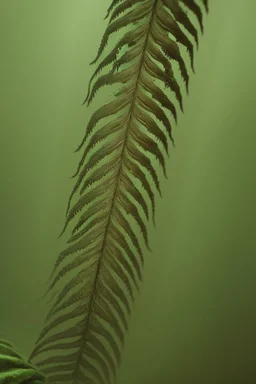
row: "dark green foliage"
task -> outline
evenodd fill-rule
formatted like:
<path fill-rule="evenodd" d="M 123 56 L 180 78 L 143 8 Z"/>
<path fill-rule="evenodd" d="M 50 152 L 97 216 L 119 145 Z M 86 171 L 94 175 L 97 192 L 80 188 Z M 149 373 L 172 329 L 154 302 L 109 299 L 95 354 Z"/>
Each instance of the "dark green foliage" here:
<path fill-rule="evenodd" d="M 41 384 L 45 383 L 45 378 L 43 374 L 38 371 L 35 367 L 25 361 L 12 345 L 7 341 L 0 339 L 0 384 Z"/>
<path fill-rule="evenodd" d="M 154 163 L 154 157 L 158 160 L 165 175 L 165 155 L 168 151 L 168 141 L 173 141 L 172 122 L 177 120 L 177 108 L 183 109 L 180 85 L 183 81 L 187 90 L 189 79 L 188 69 L 180 49 L 182 45 L 187 50 L 193 70 L 194 46 L 198 44 L 198 29 L 203 30 L 203 14 L 208 8 L 207 0 L 113 0 L 108 10 L 109 24 L 103 37 L 94 64 L 100 59 L 112 34 L 121 34 L 118 43 L 101 61 L 92 77 L 85 102 L 89 105 L 100 88 L 110 84 L 113 88 L 118 83 L 121 87 L 113 99 L 94 112 L 89 122 L 83 140 L 76 151 L 83 151 L 75 176 L 76 182 L 69 200 L 65 228 L 74 221 L 72 234 L 67 247 L 58 257 L 51 278 L 49 292 L 62 283 L 62 288 L 54 299 L 54 303 L 47 317 L 45 327 L 39 336 L 31 357 L 47 376 L 55 382 L 111 384 L 115 381 L 116 369 L 119 365 L 133 300 L 141 279 L 144 260 L 139 230 L 148 249 L 147 225 L 151 212 L 154 220 L 156 190 L 160 193 L 159 176 Z M 101 70 L 110 68 L 109 73 L 99 76 Z M 123 27 L 130 27 L 123 35 Z M 179 76 L 175 70 L 175 65 L 179 68 Z"/>

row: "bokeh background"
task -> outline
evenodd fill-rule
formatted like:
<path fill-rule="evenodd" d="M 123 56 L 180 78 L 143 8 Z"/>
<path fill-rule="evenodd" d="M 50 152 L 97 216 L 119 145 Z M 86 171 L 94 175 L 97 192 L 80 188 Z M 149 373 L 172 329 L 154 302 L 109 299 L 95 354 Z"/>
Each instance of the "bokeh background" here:
<path fill-rule="evenodd" d="M 175 132 L 176 148 L 172 150 L 168 166 L 168 180 L 162 179 L 163 198 L 157 201 L 157 228 L 149 227 L 149 235 L 152 252 L 147 252 L 143 287 L 134 309 L 121 368 L 118 372 L 118 384 L 256 383 L 256 336 L 255 332 L 256 264 L 256 76 L 255 19 L 256 5 L 254 0 L 213 0 L 205 25 L 205 30 L 196 59 L 196 75 L 191 78 L 189 98 L 185 97 L 185 114 L 180 116 Z M 16 344 L 25 355 L 29 354 L 36 338 L 42 327 L 48 304 L 40 299 L 47 286 L 47 279 L 58 254 L 63 248 L 65 239 L 56 240 L 63 224 L 67 200 L 73 184 L 69 178 L 75 170 L 79 156 L 72 153 L 80 141 L 92 110 L 104 101 L 104 93 L 99 95 L 91 110 L 81 106 L 93 68 L 88 65 L 95 55 L 106 24 L 103 20 L 110 1 L 104 0 L 0 0 L 0 112 L 1 231 L 0 282 L 0 335 Z"/>

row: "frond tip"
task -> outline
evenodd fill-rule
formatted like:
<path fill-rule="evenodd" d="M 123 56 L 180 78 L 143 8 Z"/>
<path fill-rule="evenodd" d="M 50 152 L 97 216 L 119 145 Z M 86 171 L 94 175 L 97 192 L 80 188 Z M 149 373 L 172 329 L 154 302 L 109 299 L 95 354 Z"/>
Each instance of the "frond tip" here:
<path fill-rule="evenodd" d="M 64 283 L 46 319 L 46 324 L 37 341 L 31 357 L 48 377 L 55 382 L 78 384 L 85 382 L 99 384 L 110 384 L 114 382 L 124 344 L 124 338 L 133 301 L 141 280 L 144 260 L 143 255 L 143 243 L 149 248 L 147 224 L 151 216 L 154 222 L 156 190 L 161 195 L 158 171 L 155 164 L 156 159 L 166 176 L 165 155 L 169 154 L 169 140 L 174 144 L 172 125 L 177 121 L 178 107 L 183 111 L 181 83 L 188 89 L 189 69 L 181 50 L 186 49 L 190 59 L 190 68 L 194 68 L 194 48 L 198 43 L 198 29 L 203 30 L 203 13 L 208 10 L 208 0 L 113 0 L 108 10 L 109 23 L 103 37 L 94 63 L 99 61 L 108 44 L 110 36 L 118 32 L 121 36 L 115 47 L 101 60 L 90 81 L 85 103 L 89 105 L 101 87 L 121 85 L 114 98 L 93 113 L 84 136 L 76 151 L 83 151 L 75 176 L 76 181 L 69 200 L 64 230 L 76 219 L 67 248 L 59 255 L 53 270 L 49 291 L 53 291 L 60 282 Z M 99 76 L 100 71 L 110 66 L 109 72 Z M 122 36 L 122 27 L 130 27 Z M 38 361 L 40 354 L 47 354 Z M 181 74 L 176 74 L 175 65 Z M 140 240 L 139 231 L 144 241 Z"/>

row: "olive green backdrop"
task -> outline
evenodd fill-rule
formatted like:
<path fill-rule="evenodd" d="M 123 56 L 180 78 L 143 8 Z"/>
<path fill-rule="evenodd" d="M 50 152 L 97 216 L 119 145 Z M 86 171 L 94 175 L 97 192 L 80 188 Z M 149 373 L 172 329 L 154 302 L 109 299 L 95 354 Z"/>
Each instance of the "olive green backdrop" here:
<path fill-rule="evenodd" d="M 210 13 L 205 23 L 205 30 L 196 59 L 196 75 L 191 78 L 189 98 L 185 98 L 185 115 L 180 115 L 179 124 L 175 129 L 176 149 L 172 150 L 168 166 L 168 181 L 162 179 L 163 198 L 157 201 L 157 229 L 149 227 L 152 253 L 147 252 L 143 287 L 134 309 L 122 364 L 118 374 L 118 384 L 256 383 L 255 346 L 256 246 L 255 242 L 256 228 L 256 66 L 255 23 L 256 5 L 254 0 L 212 0 Z M 0 132 L 1 159 L 0 240 L 1 248 L 0 271 L 0 335 L 15 343 L 25 355 L 29 353 L 43 324 L 48 305 L 40 299 L 47 286 L 47 279 L 58 253 L 63 248 L 65 239 L 56 240 L 63 224 L 67 200 L 74 182 L 68 178 L 75 170 L 79 157 L 71 152 L 79 143 L 91 113 L 98 106 L 107 100 L 111 90 L 101 92 L 90 110 L 80 106 L 86 93 L 88 81 L 93 69 L 88 65 L 95 55 L 106 24 L 102 19 L 111 0 L 0 0 L 0 91 L 1 95 Z"/>

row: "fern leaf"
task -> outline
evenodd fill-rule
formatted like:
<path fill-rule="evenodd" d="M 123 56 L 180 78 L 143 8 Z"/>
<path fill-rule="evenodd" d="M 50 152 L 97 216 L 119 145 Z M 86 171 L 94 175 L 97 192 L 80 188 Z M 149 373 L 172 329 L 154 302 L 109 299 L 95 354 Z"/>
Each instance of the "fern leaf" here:
<path fill-rule="evenodd" d="M 13 346 L 7 340 L 0 339 L 0 384 L 41 384 L 45 383 L 45 376 L 41 373 L 34 367 L 30 364 L 26 362 Z"/>
<path fill-rule="evenodd" d="M 158 160 L 166 176 L 164 151 L 167 155 L 169 139 L 174 144 L 172 133 L 172 121 L 177 121 L 177 107 L 183 111 L 181 86 L 182 80 L 188 90 L 189 79 L 188 68 L 181 52 L 184 47 L 188 51 L 192 70 L 194 63 L 194 48 L 198 43 L 198 30 L 203 31 L 203 13 L 208 10 L 208 0 L 113 0 L 108 10 L 109 23 L 103 36 L 94 64 L 101 59 L 90 81 L 87 96 L 84 103 L 90 104 L 100 88 L 119 84 L 120 88 L 113 99 L 93 113 L 84 136 L 76 151 L 83 151 L 75 176 L 76 181 L 68 203 L 66 222 L 63 232 L 72 221 L 74 226 L 66 249 L 59 255 L 52 273 L 48 292 L 52 291 L 61 283 L 62 288 L 54 299 L 54 303 L 47 317 L 45 327 L 39 336 L 31 358 L 53 382 L 109 384 L 115 382 L 116 370 L 119 364 L 133 301 L 141 280 L 144 260 L 140 232 L 148 249 L 147 223 L 151 213 L 154 220 L 156 190 L 161 195 L 158 173 L 153 159 Z M 105 58 L 101 58 L 112 34 L 119 33 L 124 27 L 129 28 L 121 37 L 117 44 Z M 109 72 L 100 76 L 100 71 L 109 67 Z M 176 74 L 175 65 L 179 68 L 180 75 Z"/>

